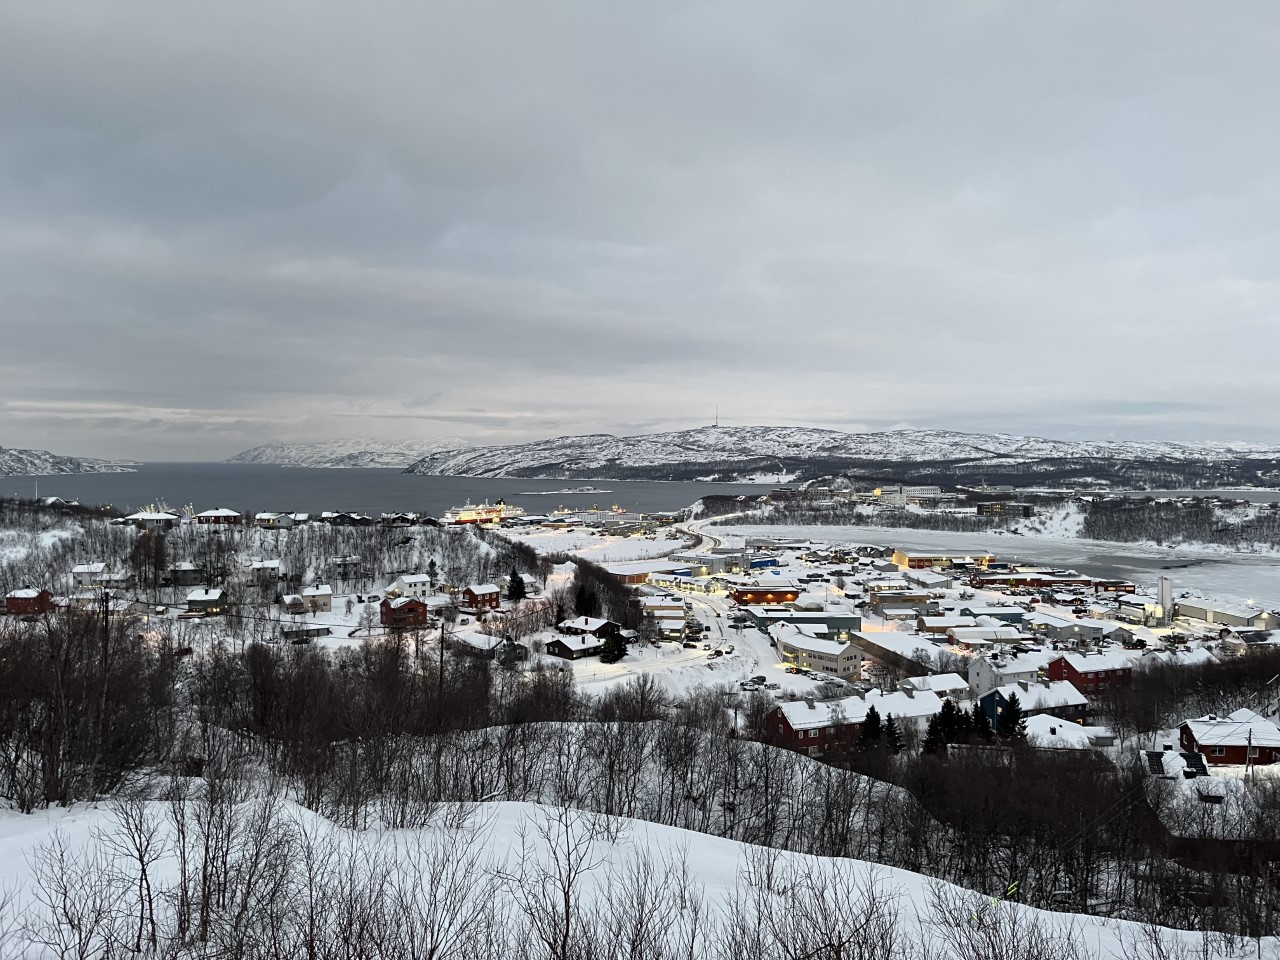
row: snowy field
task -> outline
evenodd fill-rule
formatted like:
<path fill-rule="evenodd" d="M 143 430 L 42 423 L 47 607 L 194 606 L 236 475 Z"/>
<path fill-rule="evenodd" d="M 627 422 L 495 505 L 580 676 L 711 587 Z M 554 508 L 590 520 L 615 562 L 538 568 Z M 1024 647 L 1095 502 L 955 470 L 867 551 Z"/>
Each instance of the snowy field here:
<path fill-rule="evenodd" d="M 605 929 L 609 918 L 632 913 L 662 920 L 651 928 L 659 939 L 684 937 L 694 956 L 712 955 L 729 930 L 748 936 L 770 956 L 769 947 L 813 947 L 861 928 L 874 943 L 857 952 L 819 954 L 897 958 L 967 956 L 977 944 L 998 941 L 1001 956 L 1045 956 L 1035 945 L 1074 943 L 1082 950 L 1071 957 L 1130 958 L 1147 930 L 1133 923 L 1041 911 L 994 899 L 994 892 L 968 892 L 906 871 L 858 861 L 773 852 L 730 840 L 634 820 L 586 815 L 525 803 L 489 803 L 464 808 L 444 804 L 435 825 L 424 829 L 352 832 L 286 801 L 272 812 L 242 808 L 241 816 L 272 816 L 274 848 L 284 856 L 273 865 L 253 861 L 255 882 L 269 869 L 290 871 L 300 893 L 275 936 L 288 938 L 298 926 L 324 939 L 333 915 L 314 928 L 308 904 L 325 914 L 326 904 L 306 898 L 307 867 L 340 855 L 343 867 L 319 882 L 364 885 L 374 863 L 380 866 L 388 910 L 411 910 L 429 931 L 463 930 L 490 907 L 497 907 L 519 937 L 532 913 L 550 914 L 567 876 L 573 876 L 566 900 L 580 909 L 570 927 L 590 937 Z M 0 813 L 0 884 L 16 892 L 16 906 L 29 922 L 52 912 L 46 902 L 81 892 L 80 875 L 110 865 L 111 882 L 120 885 L 115 911 L 110 900 L 97 900 L 97 925 L 118 921 L 127 933 L 137 926 L 138 885 L 130 886 L 128 858 L 94 862 L 105 853 L 102 838 L 123 835 L 112 812 L 102 807 L 78 807 L 28 815 Z M 161 932 L 165 930 L 178 872 L 167 805 L 150 803 L 160 845 L 149 869 Z M 58 836 L 70 855 L 55 878 L 37 881 L 37 849 Z M 1208 959 L 1245 955 L 1202 948 L 1200 934 L 1157 930 L 1168 945 Z M 227 851 L 232 871 L 246 866 L 248 832 L 238 832 Z M 1246 945 L 1249 956 L 1275 957 L 1275 941 Z"/>
<path fill-rule="evenodd" d="M 927 551 L 932 550 L 956 552 L 976 551 L 989 552 L 1003 560 L 1031 562 L 1071 568 L 1088 575 L 1129 579 L 1140 585 L 1153 587 L 1158 577 L 1165 574 L 1173 579 L 1175 593 L 1187 591 L 1207 597 L 1237 602 L 1254 601 L 1268 609 L 1280 607 L 1280 558 L 1245 554 L 1230 554 L 1185 548 L 1166 548 L 1087 540 L 988 533 L 965 533 L 854 526 L 734 526 L 710 526 L 707 531 L 733 545 L 741 545 L 744 537 L 794 538 L 841 544 L 875 544 Z"/>
<path fill-rule="evenodd" d="M 618 537 L 599 534 L 588 529 L 558 530 L 503 528 L 501 535 L 510 540 L 529 544 L 541 554 L 571 553 L 599 563 L 650 559 L 667 555 L 685 548 L 689 541 L 670 529 L 660 530 L 650 538 L 638 536 Z"/>

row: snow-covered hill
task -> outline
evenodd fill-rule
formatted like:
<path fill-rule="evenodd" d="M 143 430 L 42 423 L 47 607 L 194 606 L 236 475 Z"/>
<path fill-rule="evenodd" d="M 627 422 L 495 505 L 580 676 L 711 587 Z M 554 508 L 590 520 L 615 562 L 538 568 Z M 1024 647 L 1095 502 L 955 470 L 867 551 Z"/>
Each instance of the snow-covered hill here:
<path fill-rule="evenodd" d="M 64 456 L 38 450 L 13 449 L 0 447 L 0 476 L 35 476 L 124 472 L 133 472 L 134 463 L 126 461 L 112 461 Z"/>
<path fill-rule="evenodd" d="M 595 478 L 663 477 L 663 472 L 678 473 L 681 479 L 694 478 L 679 468 L 693 468 L 727 478 L 800 467 L 814 469 L 858 463 L 925 463 L 982 470 L 991 467 L 1033 472 L 1048 461 L 1206 464 L 1280 456 L 1280 451 L 1241 450 L 1221 445 L 1120 441 L 1066 441 L 998 434 L 991 435 L 925 430 L 904 430 L 856 434 L 813 428 L 765 426 L 701 427 L 685 431 L 626 437 L 605 434 L 563 437 L 526 444 L 443 451 L 424 457 L 405 472 L 420 474 L 498 477 Z"/>
<path fill-rule="evenodd" d="M 1137 957 L 1272 957 L 1276 940 L 1239 941 L 1088 916 L 1048 912 L 862 861 L 803 856 L 623 818 L 593 816 L 531 803 L 441 804 L 431 826 L 387 832 L 350 830 L 292 802 L 255 797 L 247 803 L 208 806 L 219 817 L 221 846 L 197 842 L 203 799 L 171 807 L 159 802 L 41 811 L 32 817 L 6 811 L 0 819 L 0 878 L 11 893 L 0 908 L 14 956 L 100 956 L 118 949 L 179 958 L 216 955 L 299 956 L 362 941 L 375 946 L 366 955 L 465 957 L 565 956 L 620 957 L 835 957 L 925 960 L 938 957 L 1109 960 Z M 188 902 L 204 938 L 176 933 L 174 904 Z M 200 897 L 201 882 L 219 884 L 220 896 Z M 189 831 L 177 836 L 175 818 Z"/>
<path fill-rule="evenodd" d="M 229 458 L 227 462 L 272 464 L 300 467 L 366 468 L 373 467 L 405 467 L 426 456 L 444 450 L 454 450 L 467 446 L 466 442 L 457 438 L 444 438 L 431 440 L 366 438 L 362 439 L 342 439 L 313 442 L 275 442 L 248 449 Z"/>

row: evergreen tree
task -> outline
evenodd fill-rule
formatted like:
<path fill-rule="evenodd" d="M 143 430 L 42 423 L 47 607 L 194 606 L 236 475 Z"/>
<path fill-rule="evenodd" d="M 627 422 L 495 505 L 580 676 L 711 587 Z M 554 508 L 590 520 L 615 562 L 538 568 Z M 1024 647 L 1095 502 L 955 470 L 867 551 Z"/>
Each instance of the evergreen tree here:
<path fill-rule="evenodd" d="M 579 583 L 575 591 L 574 599 L 575 611 L 578 616 L 593 617 L 598 617 L 600 613 L 600 600 L 592 585 L 584 582 Z"/>
<path fill-rule="evenodd" d="M 881 719 L 875 707 L 870 706 L 861 727 L 859 743 L 859 749 L 865 751 L 873 748 L 879 744 L 882 736 L 882 728 Z"/>
<path fill-rule="evenodd" d="M 610 664 L 620 661 L 627 653 L 627 643 L 619 634 L 615 633 L 606 637 L 600 655 L 601 662 Z"/>
<path fill-rule="evenodd" d="M 513 564 L 509 576 L 508 595 L 508 599 L 514 602 L 522 600 L 526 598 L 526 586 L 523 578 Z"/>
<path fill-rule="evenodd" d="M 894 716 L 890 714 L 887 719 L 884 726 L 884 733 L 883 737 L 885 744 L 889 751 L 895 754 L 899 753 L 903 747 L 903 740 Z"/>
<path fill-rule="evenodd" d="M 438 566 L 436 561 L 433 557 L 429 562 L 427 566 L 427 575 L 432 591 L 434 592 L 439 581 L 439 575 Z"/>
<path fill-rule="evenodd" d="M 929 754 L 938 754 L 942 752 L 946 742 L 942 732 L 940 714 L 935 714 L 930 718 L 925 736 L 922 745 L 923 752 Z"/>
<path fill-rule="evenodd" d="M 1017 693 L 1011 693 L 999 718 L 997 726 L 999 733 L 1003 736 L 1016 739 L 1024 739 L 1026 735 L 1026 722 Z"/>
<path fill-rule="evenodd" d="M 944 700 L 938 718 L 940 735 L 946 743 L 964 742 L 967 738 L 969 723 L 968 715 L 959 709 L 953 700 L 949 699 Z"/>
<path fill-rule="evenodd" d="M 970 716 L 970 726 L 975 739 L 981 741 L 988 741 L 992 739 L 993 733 L 990 721 L 980 703 L 975 700 Z"/>

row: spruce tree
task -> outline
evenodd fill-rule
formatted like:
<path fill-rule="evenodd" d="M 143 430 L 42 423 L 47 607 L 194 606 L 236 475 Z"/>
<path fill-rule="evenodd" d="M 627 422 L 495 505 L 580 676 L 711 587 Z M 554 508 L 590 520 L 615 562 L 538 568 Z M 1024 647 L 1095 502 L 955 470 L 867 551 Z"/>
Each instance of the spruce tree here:
<path fill-rule="evenodd" d="M 885 722 L 884 729 L 884 741 L 886 746 L 892 753 L 897 754 L 903 749 L 903 740 L 894 716 L 890 714 Z"/>
<path fill-rule="evenodd" d="M 875 707 L 870 706 L 861 727 L 859 743 L 859 749 L 866 751 L 878 745 L 882 736 L 882 728 L 881 719 Z"/>
<path fill-rule="evenodd" d="M 508 600 L 515 602 L 525 599 L 526 595 L 526 589 L 524 580 L 513 563 L 509 577 L 508 594 Z"/>
<path fill-rule="evenodd" d="M 1026 735 L 1026 722 L 1017 693 L 1011 693 L 1004 707 L 1003 712 L 999 715 L 998 732 L 1003 736 L 1015 739 L 1024 739 Z"/>
<path fill-rule="evenodd" d="M 600 655 L 600 661 L 610 664 L 617 662 L 627 655 L 627 643 L 619 634 L 615 633 L 605 638 Z"/>
<path fill-rule="evenodd" d="M 922 745 L 923 752 L 929 754 L 937 754 L 943 751 L 946 742 L 943 735 L 940 714 L 935 714 L 930 718 L 925 736 Z"/>
<path fill-rule="evenodd" d="M 980 703 L 975 700 L 970 716 L 970 725 L 975 739 L 981 741 L 988 741 L 992 739 L 993 733 L 990 721 Z"/>

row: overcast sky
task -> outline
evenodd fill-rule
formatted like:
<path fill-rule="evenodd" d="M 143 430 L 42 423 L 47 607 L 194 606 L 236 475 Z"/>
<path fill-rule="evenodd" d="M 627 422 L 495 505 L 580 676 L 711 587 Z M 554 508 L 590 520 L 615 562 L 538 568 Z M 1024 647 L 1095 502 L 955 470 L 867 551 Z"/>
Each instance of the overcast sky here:
<path fill-rule="evenodd" d="M 874 429 L 905 425 L 1085 438 L 1239 439 L 1280 443 L 1280 123 L 1280 11 L 1273 4 L 805 3 L 464 3 L 450 4 L 7 3 L 0 15 L 0 445 L 146 459 L 217 459 L 270 439 L 461 436 L 496 443 L 583 432 L 638 433 L 720 421 Z"/>

